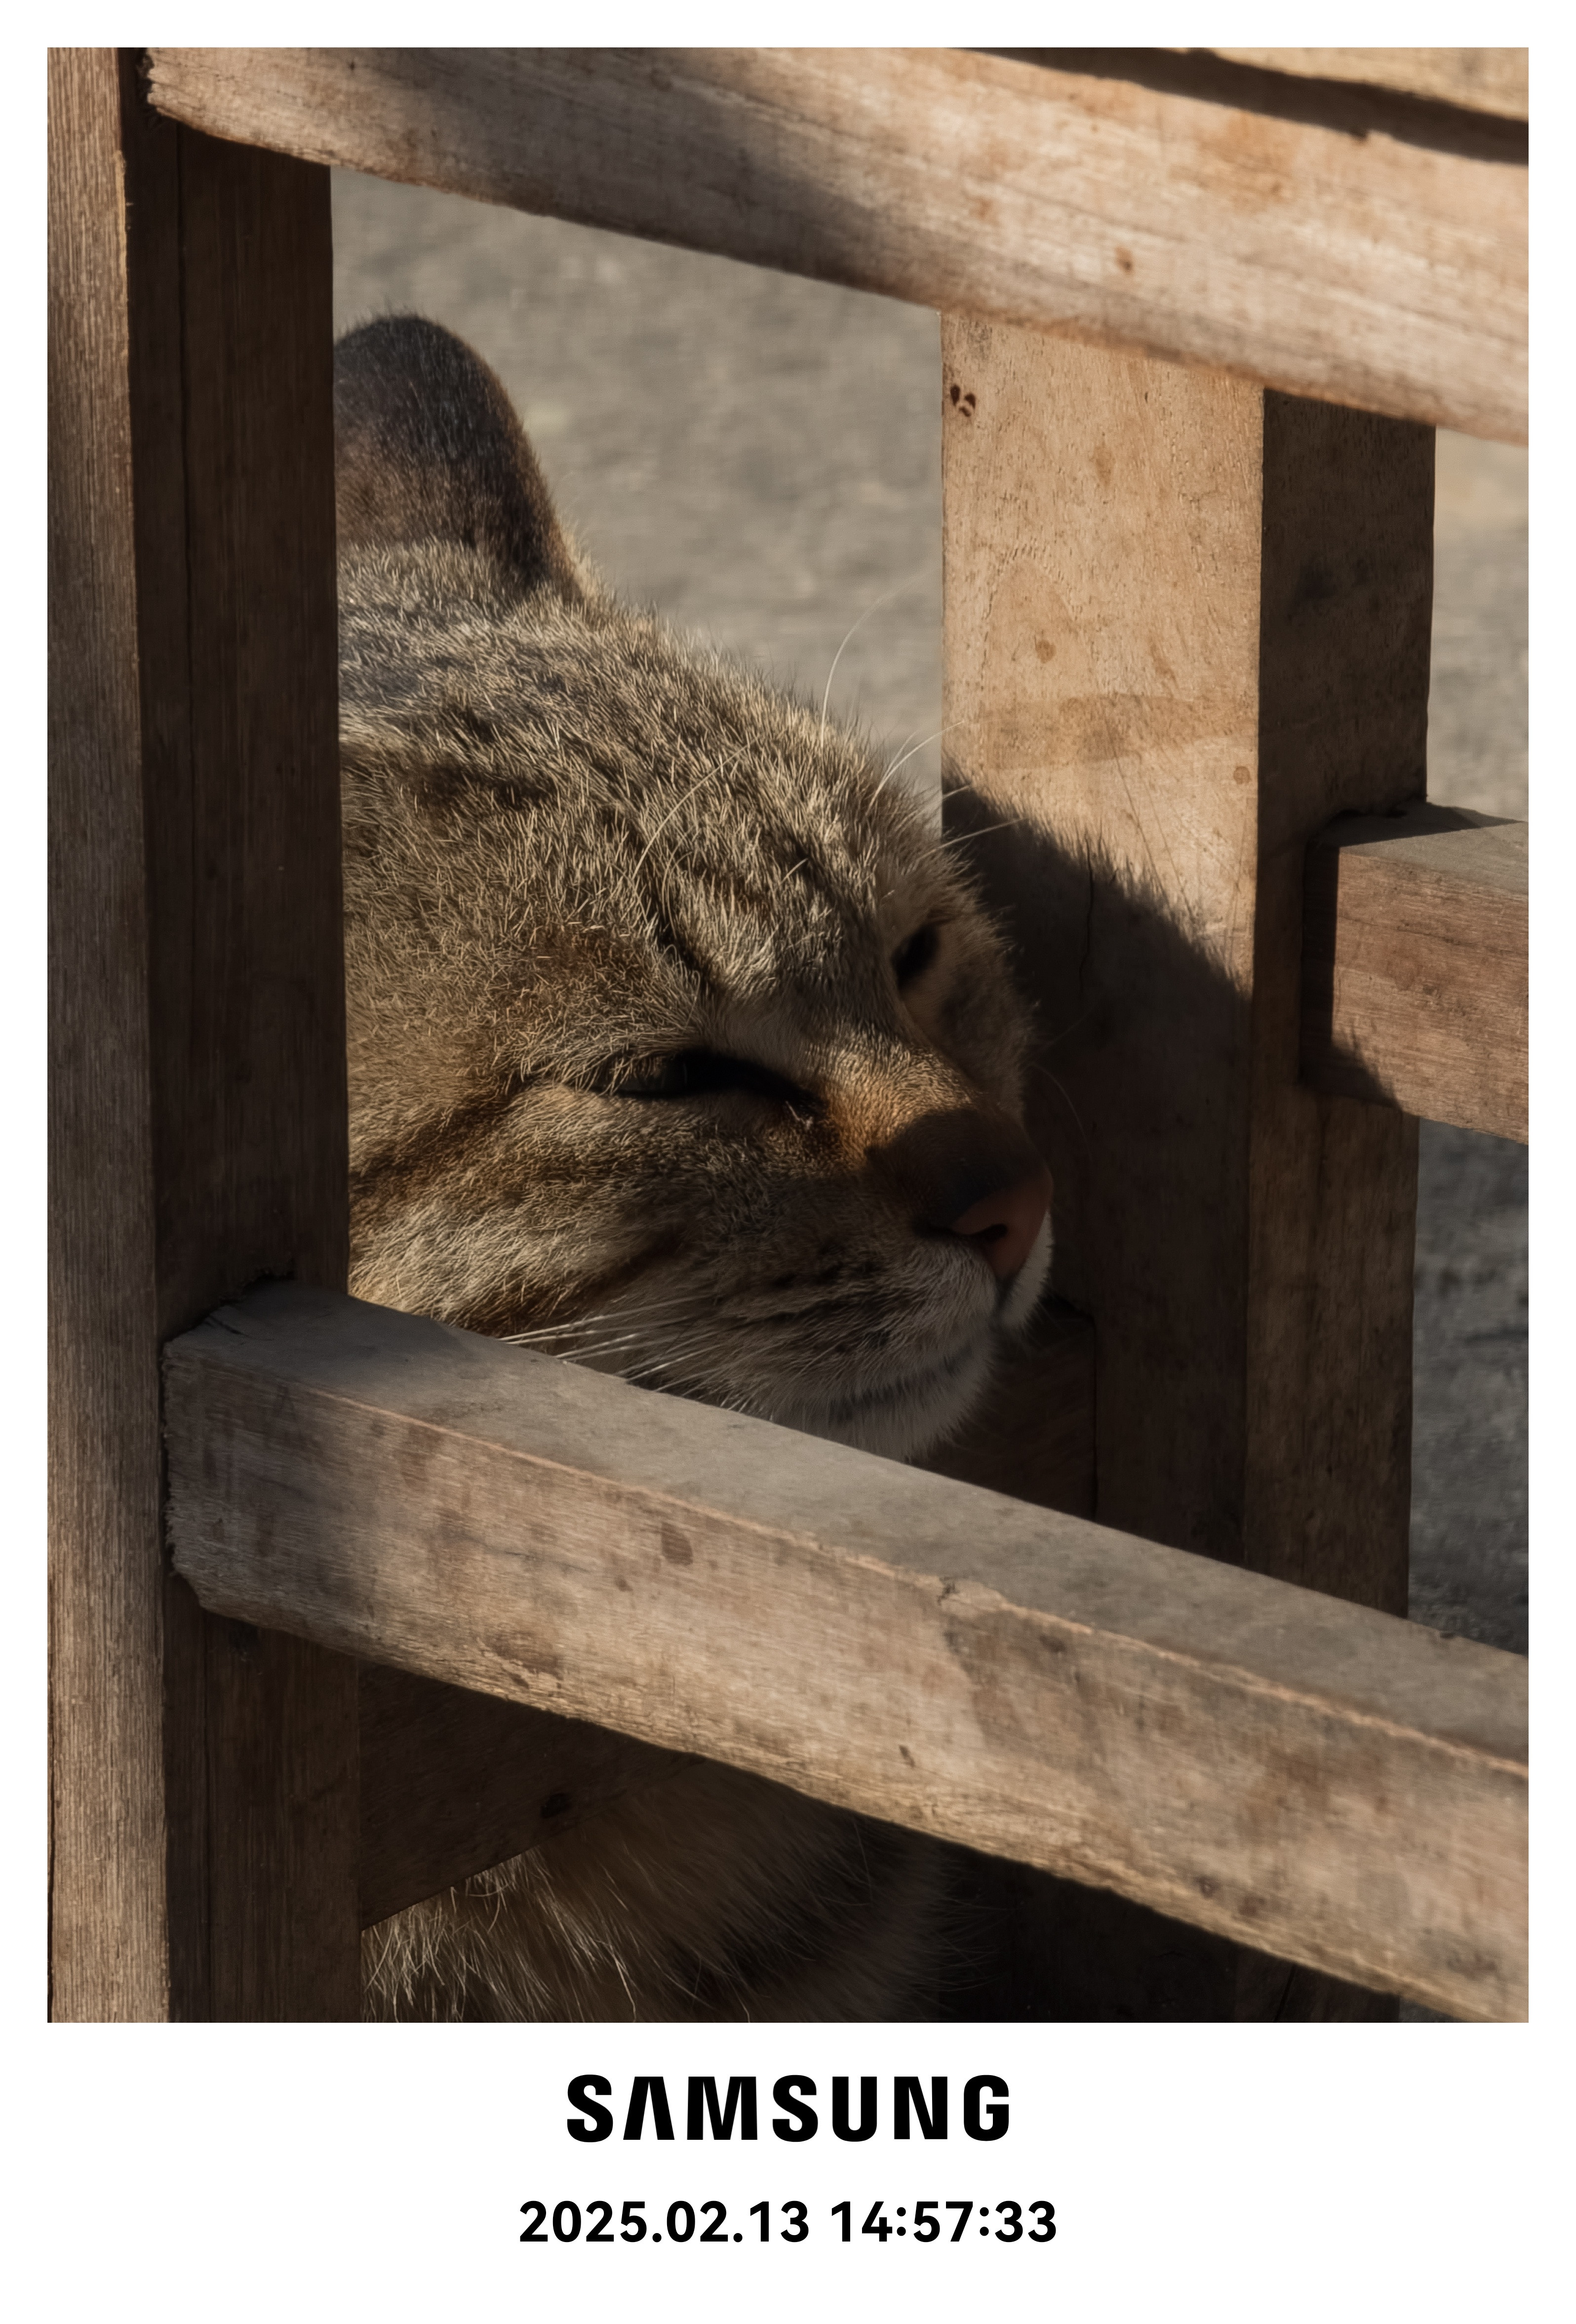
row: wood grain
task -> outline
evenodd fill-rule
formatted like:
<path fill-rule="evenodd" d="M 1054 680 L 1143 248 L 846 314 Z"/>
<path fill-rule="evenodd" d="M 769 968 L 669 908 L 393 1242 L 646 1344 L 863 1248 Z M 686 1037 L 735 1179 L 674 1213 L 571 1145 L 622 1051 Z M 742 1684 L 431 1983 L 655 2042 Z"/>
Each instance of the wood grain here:
<path fill-rule="evenodd" d="M 1148 363 L 947 318 L 943 327 L 947 820 L 1010 928 L 1041 1030 L 1030 1073 L 1030 1125 L 1055 1177 L 1055 1286 L 1094 1326 L 1095 1515 L 1108 1524 L 1399 1613 L 1406 1607 L 1415 1128 L 1397 1115 L 1315 1097 L 1297 1084 L 1303 850 L 1335 805 L 1385 805 L 1422 786 L 1428 677 L 1433 446 L 1425 431 Z M 1158 1948 L 1230 2016 L 1247 2006 L 1217 1955 L 1173 1930 Z M 1161 1960 L 1135 1978 L 1132 2014 L 1146 2007 Z"/>
<path fill-rule="evenodd" d="M 324 1645 L 743 1766 L 829 1800 L 1064 1873 L 1298 1961 L 1473 2016 L 1516 2015 L 1524 2009 L 1525 1675 L 1520 1659 L 730 1413 L 693 1406 L 422 1320 L 299 1286 L 263 1286 L 166 1351 L 166 1398 L 174 1555 L 206 1606 L 241 1620 L 289 1624 Z"/>
<path fill-rule="evenodd" d="M 527 1851 L 641 1784 L 655 1781 L 687 1760 L 611 1730 L 369 1664 L 361 1672 L 361 1896 L 365 1925 L 512 1855 Z M 1046 1507 L 1088 1515 L 1093 1501 L 1093 1343 L 1088 1320 L 1051 1301 L 1019 1345 L 1001 1360 L 986 1403 L 963 1429 L 919 1466 Z"/>
<path fill-rule="evenodd" d="M 1216 48 L 1210 52 L 1226 60 L 1292 75 L 1354 82 L 1520 121 L 1529 118 L 1528 50 L 1522 48 L 1374 48 L 1349 49 L 1322 48 L 1286 49 Z"/>
<path fill-rule="evenodd" d="M 1026 325 L 1230 372 L 1289 391 L 1524 443 L 1526 425 L 1526 169 L 1520 159 L 1249 111 L 1111 76 L 950 50 L 345 50 L 157 49 L 150 51 L 153 102 L 171 115 L 219 136 L 912 300 L 958 315 Z"/>
<path fill-rule="evenodd" d="M 1056 1290 L 1092 1318 L 1096 1337 L 1097 1516 L 1128 1530 L 1401 1612 L 1405 1600 L 1415 1129 L 1400 1118 L 1298 1086 L 1301 889 L 1306 842 L 1342 807 L 1382 807 L 1422 788 L 1428 677 L 1433 444 L 1425 430 L 1163 365 L 949 319 L 944 324 L 947 816 L 1009 926 L 1042 1031 L 1030 1078 L 1030 1128 L 1054 1171 Z"/>
<path fill-rule="evenodd" d="M 49 73 L 49 738 L 51 777 L 50 1329 L 51 2012 L 60 2017 L 163 2015 L 167 1994 L 161 1746 L 157 1342 L 147 1325 L 155 1265 L 148 1185 L 149 1092 L 135 598 L 124 264 L 120 244 L 118 89 L 112 53 L 51 52 Z"/>
<path fill-rule="evenodd" d="M 1401 1108 L 1405 1112 L 1525 1142 L 1528 1135 L 1528 1001 L 1527 825 L 1420 803 L 1398 816 L 1342 818 L 1321 835 L 1308 853 L 1304 920 L 1303 1078 L 1314 1087 Z"/>
<path fill-rule="evenodd" d="M 61 2018 L 346 2016 L 357 2014 L 354 1668 L 314 1647 L 206 1618 L 161 1557 L 157 1361 L 161 1341 L 262 1273 L 343 1283 L 346 1232 L 344 1043 L 338 897 L 328 198 L 324 171 L 181 131 L 147 113 L 128 57 L 82 49 L 51 55 L 51 1441 L 52 2009 Z"/>

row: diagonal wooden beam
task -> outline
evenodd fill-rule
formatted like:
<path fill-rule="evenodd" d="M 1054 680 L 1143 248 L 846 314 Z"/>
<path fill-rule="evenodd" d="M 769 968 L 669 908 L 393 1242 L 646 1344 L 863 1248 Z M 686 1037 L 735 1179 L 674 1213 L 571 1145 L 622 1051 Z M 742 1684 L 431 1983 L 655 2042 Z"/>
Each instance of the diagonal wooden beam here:
<path fill-rule="evenodd" d="M 725 1759 L 828 1800 L 1075 1877 L 1315 1968 L 1479 2018 L 1525 2011 L 1525 1665 L 1519 1658 L 1105 1528 L 337 1296 L 273 1285 L 224 1310 L 167 1351 L 166 1410 L 175 1560 L 207 1608 L 430 1677 L 600 1723 L 662 1748 Z"/>

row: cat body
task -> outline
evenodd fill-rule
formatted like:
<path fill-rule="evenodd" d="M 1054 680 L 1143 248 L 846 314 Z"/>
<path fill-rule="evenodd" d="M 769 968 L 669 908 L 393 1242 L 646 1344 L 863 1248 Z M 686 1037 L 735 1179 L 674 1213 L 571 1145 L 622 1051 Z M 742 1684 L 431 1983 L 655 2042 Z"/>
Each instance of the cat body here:
<path fill-rule="evenodd" d="M 502 387 L 462 343 L 418 318 L 392 318 L 350 335 L 336 354 L 354 1292 L 901 1459 L 934 1445 L 981 1396 L 999 1346 L 1031 1313 L 1046 1266 L 1048 1181 L 1018 1118 L 1027 1026 L 994 929 L 923 814 L 853 737 L 607 595 L 567 542 Z M 666 1776 L 511 1863 L 387 1923 L 367 1939 L 371 2012 L 417 2016 L 862 2017 L 912 2015 L 933 2003 L 938 1881 L 930 1845 L 709 1762 Z"/>

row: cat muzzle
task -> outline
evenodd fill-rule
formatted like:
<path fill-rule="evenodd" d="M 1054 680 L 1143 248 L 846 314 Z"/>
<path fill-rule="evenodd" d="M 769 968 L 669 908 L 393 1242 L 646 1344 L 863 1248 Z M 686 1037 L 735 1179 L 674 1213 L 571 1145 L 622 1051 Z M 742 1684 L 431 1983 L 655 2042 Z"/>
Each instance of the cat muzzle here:
<path fill-rule="evenodd" d="M 1000 1281 L 1010 1280 L 1025 1264 L 1037 1243 L 1047 1214 L 1051 1192 L 1050 1175 L 1042 1167 L 978 1200 L 950 1223 L 950 1232 L 974 1245 Z"/>

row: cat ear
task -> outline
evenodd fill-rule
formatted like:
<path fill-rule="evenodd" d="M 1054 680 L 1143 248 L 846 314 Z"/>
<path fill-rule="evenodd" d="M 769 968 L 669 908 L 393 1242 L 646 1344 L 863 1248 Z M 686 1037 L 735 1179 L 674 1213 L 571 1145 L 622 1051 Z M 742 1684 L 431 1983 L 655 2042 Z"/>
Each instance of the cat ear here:
<path fill-rule="evenodd" d="M 347 334 L 335 349 L 336 466 L 338 537 L 342 548 L 395 547 L 437 539 L 483 550 L 522 595 L 547 586 L 569 601 L 583 595 L 571 552 L 553 511 L 546 484 L 503 385 L 487 364 L 451 332 L 419 316 L 383 318 Z"/>

